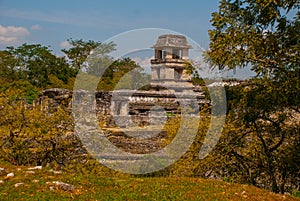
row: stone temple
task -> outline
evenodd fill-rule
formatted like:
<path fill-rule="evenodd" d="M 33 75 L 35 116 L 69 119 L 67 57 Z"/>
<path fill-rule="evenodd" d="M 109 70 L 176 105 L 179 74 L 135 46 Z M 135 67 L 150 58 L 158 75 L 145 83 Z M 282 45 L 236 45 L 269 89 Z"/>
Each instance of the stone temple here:
<path fill-rule="evenodd" d="M 191 73 L 188 72 L 187 65 L 189 61 L 188 52 L 192 48 L 188 43 L 186 37 L 179 35 L 167 34 L 159 36 L 156 42 L 152 47 L 154 50 L 154 59 L 151 60 L 151 79 L 150 90 L 146 91 L 138 90 L 119 90 L 111 92 L 111 110 L 113 118 L 116 120 L 116 124 L 121 127 L 127 127 L 132 125 L 132 123 L 136 123 L 140 125 L 154 124 L 158 122 L 162 122 L 162 118 L 173 115 L 180 114 L 182 105 L 191 105 L 194 109 L 198 106 L 197 111 L 206 102 L 204 98 L 204 92 L 195 88 L 191 80 Z"/>
<path fill-rule="evenodd" d="M 92 103 L 91 109 L 95 111 L 101 123 L 101 128 L 115 145 L 131 153 L 150 153 L 159 149 L 164 146 L 161 140 L 166 137 L 166 131 L 164 131 L 164 125 L 167 119 L 176 116 L 198 116 L 199 111 L 204 104 L 209 103 L 205 98 L 204 91 L 194 86 L 191 80 L 191 75 L 188 71 L 187 64 L 189 61 L 189 51 L 192 47 L 188 43 L 186 37 L 179 35 L 167 34 L 159 36 L 156 42 L 152 47 L 154 51 L 154 59 L 151 60 L 151 77 L 149 90 L 130 90 L 98 91 L 89 97 Z M 68 103 L 67 107 L 71 108 L 73 107 L 69 99 L 73 99 L 73 104 L 84 104 L 81 97 L 86 96 L 84 91 L 74 92 L 62 89 L 49 89 L 44 91 L 40 94 L 39 103 L 45 110 L 45 106 L 52 110 L 50 107 L 54 108 L 63 103 Z"/>
<path fill-rule="evenodd" d="M 187 68 L 187 62 L 189 62 L 189 51 L 192 47 L 188 43 L 186 37 L 181 35 L 167 34 L 158 37 L 157 41 L 152 47 L 154 51 L 154 59 L 151 60 L 151 77 L 149 90 L 117 90 L 109 92 L 105 91 L 99 91 L 95 92 L 95 97 L 91 97 L 94 101 L 93 107 L 100 118 L 105 117 L 107 127 L 119 127 L 124 128 L 134 126 L 144 126 L 164 122 L 166 118 L 182 113 L 181 109 L 183 105 L 189 105 L 198 110 L 206 103 L 204 91 L 193 85 L 191 80 L 191 76 Z M 56 107 L 63 102 L 69 102 L 63 99 L 71 99 L 73 93 L 65 89 L 49 89 L 41 92 L 38 104 L 47 105 L 46 107 Z M 80 102 L 80 98 L 73 97 L 73 101 Z M 77 91 L 75 95 L 81 95 Z M 73 106 L 69 103 L 68 108 Z"/>

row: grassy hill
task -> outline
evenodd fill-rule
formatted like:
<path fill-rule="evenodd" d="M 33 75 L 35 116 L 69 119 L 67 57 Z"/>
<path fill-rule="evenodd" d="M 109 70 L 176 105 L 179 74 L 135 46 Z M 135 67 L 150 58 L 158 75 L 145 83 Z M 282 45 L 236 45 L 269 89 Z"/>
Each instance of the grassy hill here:
<path fill-rule="evenodd" d="M 77 174 L 59 171 L 54 171 L 49 168 L 41 168 L 37 167 L 33 168 L 22 166 L 14 166 L 7 163 L 0 163 L 0 167 L 6 170 L 1 172 L 0 181 L 0 200 L 53 200 L 57 201 L 62 200 L 252 200 L 262 200 L 279 201 L 283 200 L 290 201 L 299 199 L 286 195 L 275 194 L 252 186 L 234 184 L 223 182 L 197 178 L 177 177 L 133 177 L 128 175 L 111 177 L 107 176 L 98 176 L 92 173 L 86 174 Z M 15 176 L 9 177 L 6 175 L 13 172 Z"/>

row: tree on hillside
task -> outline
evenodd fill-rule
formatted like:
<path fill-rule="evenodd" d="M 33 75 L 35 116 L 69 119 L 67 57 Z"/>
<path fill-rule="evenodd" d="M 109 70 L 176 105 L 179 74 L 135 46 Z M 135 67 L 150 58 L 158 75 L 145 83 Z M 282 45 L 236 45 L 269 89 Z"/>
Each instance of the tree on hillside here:
<path fill-rule="evenodd" d="M 299 153 L 292 153 L 291 150 L 296 150 L 299 143 L 299 121 L 294 117 L 300 114 L 300 70 L 299 66 L 300 50 L 300 0 L 222 0 L 219 7 L 219 11 L 212 14 L 212 24 L 214 29 L 209 31 L 210 41 L 209 49 L 206 53 L 206 58 L 212 66 L 221 69 L 229 69 L 250 66 L 257 75 L 255 79 L 250 80 L 246 86 L 241 86 L 228 90 L 229 113 L 227 126 L 232 125 L 225 132 L 225 136 L 220 146 L 220 152 L 228 162 L 227 173 L 233 170 L 232 174 L 241 175 L 245 182 L 268 188 L 275 192 L 284 192 L 288 190 L 299 188 L 300 167 L 293 162 L 298 160 Z"/>

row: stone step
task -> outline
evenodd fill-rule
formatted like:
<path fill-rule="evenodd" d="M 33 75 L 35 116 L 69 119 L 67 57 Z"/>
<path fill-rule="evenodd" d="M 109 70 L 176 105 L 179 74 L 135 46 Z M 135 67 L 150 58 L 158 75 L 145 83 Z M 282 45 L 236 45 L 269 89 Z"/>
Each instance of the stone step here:
<path fill-rule="evenodd" d="M 105 135 L 109 140 L 112 144 L 126 152 L 132 153 L 139 154 L 151 153 L 159 150 L 165 146 L 164 142 L 167 137 L 167 134 L 165 130 L 161 130 L 157 128 L 153 128 L 149 130 L 144 129 L 140 128 L 120 129 L 112 128 L 105 131 Z"/>

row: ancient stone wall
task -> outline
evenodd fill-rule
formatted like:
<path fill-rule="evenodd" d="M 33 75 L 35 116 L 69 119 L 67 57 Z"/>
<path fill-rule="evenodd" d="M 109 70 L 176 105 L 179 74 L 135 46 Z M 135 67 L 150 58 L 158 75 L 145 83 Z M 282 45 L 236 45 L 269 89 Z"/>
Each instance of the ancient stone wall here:
<path fill-rule="evenodd" d="M 86 103 L 92 103 L 91 110 L 95 111 L 99 120 L 101 129 L 109 141 L 117 147 L 127 152 L 138 154 L 151 153 L 157 151 L 166 146 L 167 132 L 164 128 L 166 121 L 170 118 L 174 118 L 178 114 L 182 114 L 182 106 L 190 105 L 192 109 L 200 109 L 202 105 L 208 103 L 205 99 L 204 92 L 200 90 L 196 92 L 190 93 L 163 91 L 145 91 L 123 90 L 110 92 L 106 91 L 97 91 L 94 95 L 90 95 L 85 91 L 78 91 L 74 92 L 64 89 L 48 89 L 41 92 L 38 99 L 37 104 L 42 109 L 49 112 L 55 111 L 60 106 L 66 107 L 67 109 L 72 110 L 72 104 L 86 104 L 85 100 L 90 100 Z M 105 156 L 107 160 L 125 160 L 126 156 L 119 156 L 115 159 L 116 155 L 111 155 Z M 76 132 L 72 132 L 72 136 L 77 137 Z M 84 147 L 80 147 L 81 152 L 85 151 Z M 189 113 L 194 116 L 197 113 Z"/>
<path fill-rule="evenodd" d="M 91 97 L 93 104 L 91 108 L 95 110 L 98 117 L 105 127 L 115 127 L 116 125 L 120 127 L 145 126 L 162 122 L 163 119 L 181 113 L 180 106 L 188 104 L 198 110 L 208 101 L 205 99 L 204 92 L 185 93 L 181 93 L 162 91 L 143 91 L 122 90 L 113 92 L 103 91 L 99 91 L 95 92 L 95 96 Z M 58 106 L 62 105 L 68 109 L 72 109 L 72 100 L 73 92 L 65 89 L 48 89 L 41 92 L 39 97 L 38 104 L 45 110 L 50 111 L 55 111 Z M 73 97 L 73 101 L 80 101 L 76 104 L 81 104 L 81 99 L 89 94 L 84 91 L 76 91 L 75 95 L 79 97 Z"/>

